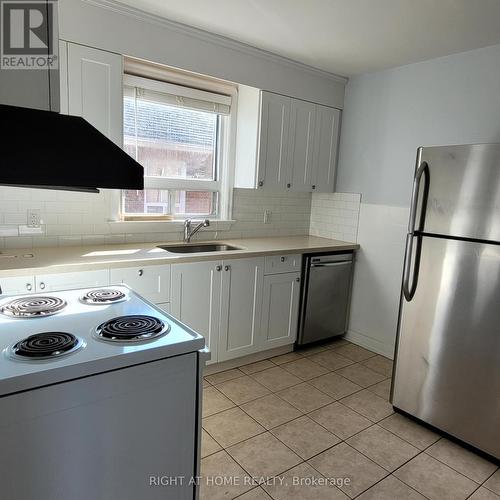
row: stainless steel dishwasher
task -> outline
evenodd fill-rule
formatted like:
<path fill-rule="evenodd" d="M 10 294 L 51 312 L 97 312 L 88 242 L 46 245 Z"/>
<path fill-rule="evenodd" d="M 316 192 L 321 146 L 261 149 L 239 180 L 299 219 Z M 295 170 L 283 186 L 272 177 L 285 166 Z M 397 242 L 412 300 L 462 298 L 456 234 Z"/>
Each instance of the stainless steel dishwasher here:
<path fill-rule="evenodd" d="M 298 345 L 303 345 L 343 334 L 346 330 L 353 270 L 353 252 L 324 255 L 310 255 L 305 257 L 303 272 L 303 282 L 300 307 Z"/>

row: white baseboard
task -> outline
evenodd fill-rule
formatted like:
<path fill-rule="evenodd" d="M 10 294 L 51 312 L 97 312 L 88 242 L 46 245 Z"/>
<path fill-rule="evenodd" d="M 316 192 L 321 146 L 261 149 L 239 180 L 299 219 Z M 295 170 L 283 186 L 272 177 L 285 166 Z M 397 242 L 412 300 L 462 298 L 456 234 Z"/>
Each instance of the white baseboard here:
<path fill-rule="evenodd" d="M 390 359 L 393 359 L 394 355 L 394 345 L 389 345 L 378 340 L 374 338 L 358 332 L 352 330 L 348 330 L 344 337 L 347 340 L 353 343 L 377 353 Z"/>

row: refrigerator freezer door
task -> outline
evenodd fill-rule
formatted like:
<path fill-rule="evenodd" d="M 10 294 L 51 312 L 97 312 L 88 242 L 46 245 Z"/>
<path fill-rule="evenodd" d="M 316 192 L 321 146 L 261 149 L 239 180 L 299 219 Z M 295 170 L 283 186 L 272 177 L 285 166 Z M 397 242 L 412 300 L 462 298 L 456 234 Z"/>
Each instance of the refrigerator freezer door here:
<path fill-rule="evenodd" d="M 477 145 L 446 146 L 422 148 L 418 150 L 417 169 L 424 161 L 429 165 L 429 189 L 423 231 L 427 233 L 490 241 L 500 241 L 500 144 L 481 144 Z M 420 205 L 415 213 L 422 214 Z M 416 224 L 418 228 L 420 215 L 418 214 Z M 419 205 L 423 202 L 420 198 Z"/>
<path fill-rule="evenodd" d="M 402 297 L 393 387 L 392 402 L 394 406 L 500 459 L 500 336 L 500 246 L 439 238 L 423 237 L 419 269 L 416 289 L 413 298 L 409 301 Z"/>

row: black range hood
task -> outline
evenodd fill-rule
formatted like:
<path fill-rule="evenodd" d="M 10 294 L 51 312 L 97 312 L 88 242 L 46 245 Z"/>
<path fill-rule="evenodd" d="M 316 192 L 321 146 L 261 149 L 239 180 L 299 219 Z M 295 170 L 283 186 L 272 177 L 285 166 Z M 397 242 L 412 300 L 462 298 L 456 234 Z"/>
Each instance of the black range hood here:
<path fill-rule="evenodd" d="M 102 188 L 142 190 L 144 186 L 143 167 L 120 148 L 81 117 L 60 114 L 55 112 L 0 104 L 0 134 L 2 145 L 0 156 L 0 184 L 15 186 L 95 192 Z"/>

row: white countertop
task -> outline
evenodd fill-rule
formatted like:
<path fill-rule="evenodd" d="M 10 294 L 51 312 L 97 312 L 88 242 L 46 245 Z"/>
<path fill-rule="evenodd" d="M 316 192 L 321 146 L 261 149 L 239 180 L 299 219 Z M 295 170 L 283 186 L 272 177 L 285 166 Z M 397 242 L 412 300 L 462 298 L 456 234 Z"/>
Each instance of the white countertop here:
<path fill-rule="evenodd" d="M 230 251 L 181 254 L 171 253 L 158 248 L 157 245 L 183 245 L 183 242 L 165 242 L 111 245 L 77 246 L 25 249 L 3 249 L 0 254 L 0 276 L 26 275 L 43 272 L 66 272 L 86 270 L 98 267 L 124 267 L 128 266 L 216 260 L 279 254 L 327 252 L 359 249 L 359 244 L 311 236 L 291 236 L 289 237 L 268 237 L 219 240 L 209 243 L 228 244 L 241 249 Z M 208 243 L 196 240 L 193 244 Z"/>

